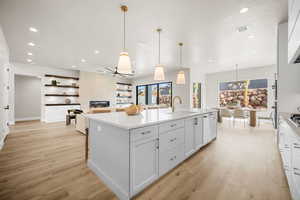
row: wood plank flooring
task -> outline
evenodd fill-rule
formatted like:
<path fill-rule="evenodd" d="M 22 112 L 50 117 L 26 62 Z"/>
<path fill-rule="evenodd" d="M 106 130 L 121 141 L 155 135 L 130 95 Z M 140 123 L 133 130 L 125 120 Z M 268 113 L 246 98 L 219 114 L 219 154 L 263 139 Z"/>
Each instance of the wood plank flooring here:
<path fill-rule="evenodd" d="M 280 159 L 276 144 L 274 132 L 269 125 L 265 125 L 260 128 L 246 128 L 240 127 L 230 128 L 226 122 L 219 129 L 218 139 L 197 153 L 185 162 L 159 180 L 135 198 L 137 200 L 264 200 L 289 200 L 290 196 L 285 177 L 282 171 Z M 84 148 L 85 136 L 75 131 L 74 126 L 66 126 L 62 123 L 54 123 L 48 124 L 37 122 L 22 122 L 12 127 L 4 148 L 0 153 L 0 200 L 114 200 L 118 199 L 87 167 L 84 160 Z"/>

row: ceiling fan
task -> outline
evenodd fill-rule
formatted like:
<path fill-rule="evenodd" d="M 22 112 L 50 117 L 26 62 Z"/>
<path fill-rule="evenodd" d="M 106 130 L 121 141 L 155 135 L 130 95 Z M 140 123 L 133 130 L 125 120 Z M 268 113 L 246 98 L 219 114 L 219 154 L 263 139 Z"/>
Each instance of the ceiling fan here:
<path fill-rule="evenodd" d="M 104 67 L 104 70 L 96 70 L 99 72 L 104 73 L 108 73 L 115 77 L 116 76 L 118 76 L 126 78 L 134 76 L 134 70 L 131 74 L 119 73 L 116 66 L 115 68 L 109 67 Z"/>

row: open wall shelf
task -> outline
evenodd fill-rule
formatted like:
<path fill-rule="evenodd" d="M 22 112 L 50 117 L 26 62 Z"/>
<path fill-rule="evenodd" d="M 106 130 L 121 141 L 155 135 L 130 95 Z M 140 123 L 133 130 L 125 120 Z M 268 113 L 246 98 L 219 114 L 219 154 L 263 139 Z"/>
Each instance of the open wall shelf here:
<path fill-rule="evenodd" d="M 65 104 L 61 103 L 63 104 L 45 104 L 45 106 L 65 106 L 76 105 L 80 105 L 80 103 L 75 103 Z"/>
<path fill-rule="evenodd" d="M 116 84 L 116 104 L 121 105 L 128 105 L 132 104 L 132 84 L 128 83 L 124 83 L 118 82 Z"/>
<path fill-rule="evenodd" d="M 45 96 L 50 96 L 63 97 L 79 97 L 79 95 L 73 94 L 75 95 L 67 94 L 45 94 Z"/>
<path fill-rule="evenodd" d="M 79 86 L 65 85 L 57 85 L 45 84 L 46 87 L 54 87 L 67 88 L 74 88 L 78 89 L 79 87 Z"/>
<path fill-rule="evenodd" d="M 55 75 L 45 74 L 45 77 L 50 77 L 64 79 L 68 79 L 79 80 L 79 78 L 77 77 L 73 77 L 63 76 Z"/>

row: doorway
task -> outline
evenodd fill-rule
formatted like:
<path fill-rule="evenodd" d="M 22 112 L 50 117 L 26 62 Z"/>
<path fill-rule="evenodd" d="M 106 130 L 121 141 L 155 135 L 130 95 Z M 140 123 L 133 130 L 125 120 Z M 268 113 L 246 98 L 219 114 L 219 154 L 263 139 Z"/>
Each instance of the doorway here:
<path fill-rule="evenodd" d="M 41 78 L 35 76 L 19 75 L 15 74 L 15 79 L 15 121 L 18 122 L 24 121 L 41 120 Z"/>

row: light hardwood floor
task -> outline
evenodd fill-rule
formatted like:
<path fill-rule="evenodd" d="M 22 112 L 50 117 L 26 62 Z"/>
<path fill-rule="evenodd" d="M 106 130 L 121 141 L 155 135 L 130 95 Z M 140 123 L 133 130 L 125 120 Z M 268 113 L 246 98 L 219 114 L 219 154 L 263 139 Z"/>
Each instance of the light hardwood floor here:
<path fill-rule="evenodd" d="M 276 144 L 274 132 L 269 125 L 264 125 L 260 128 L 253 129 L 240 127 L 234 128 L 226 127 L 227 123 L 219 127 L 218 139 L 201 150 L 189 159 L 155 183 L 134 199 L 161 200 L 262 200 L 289 200 L 290 196 L 285 178 L 282 171 L 280 159 Z M 24 122 L 16 125 L 11 128 L 12 133 L 8 136 L 6 145 L 0 153 L 0 199 L 7 200 L 13 199 L 20 200 L 26 199 L 37 200 L 88 200 L 117 200 L 116 196 L 87 168 L 84 159 L 84 148 L 85 136 L 75 131 L 73 126 L 66 126 L 62 123 L 45 124 L 38 122 Z"/>

